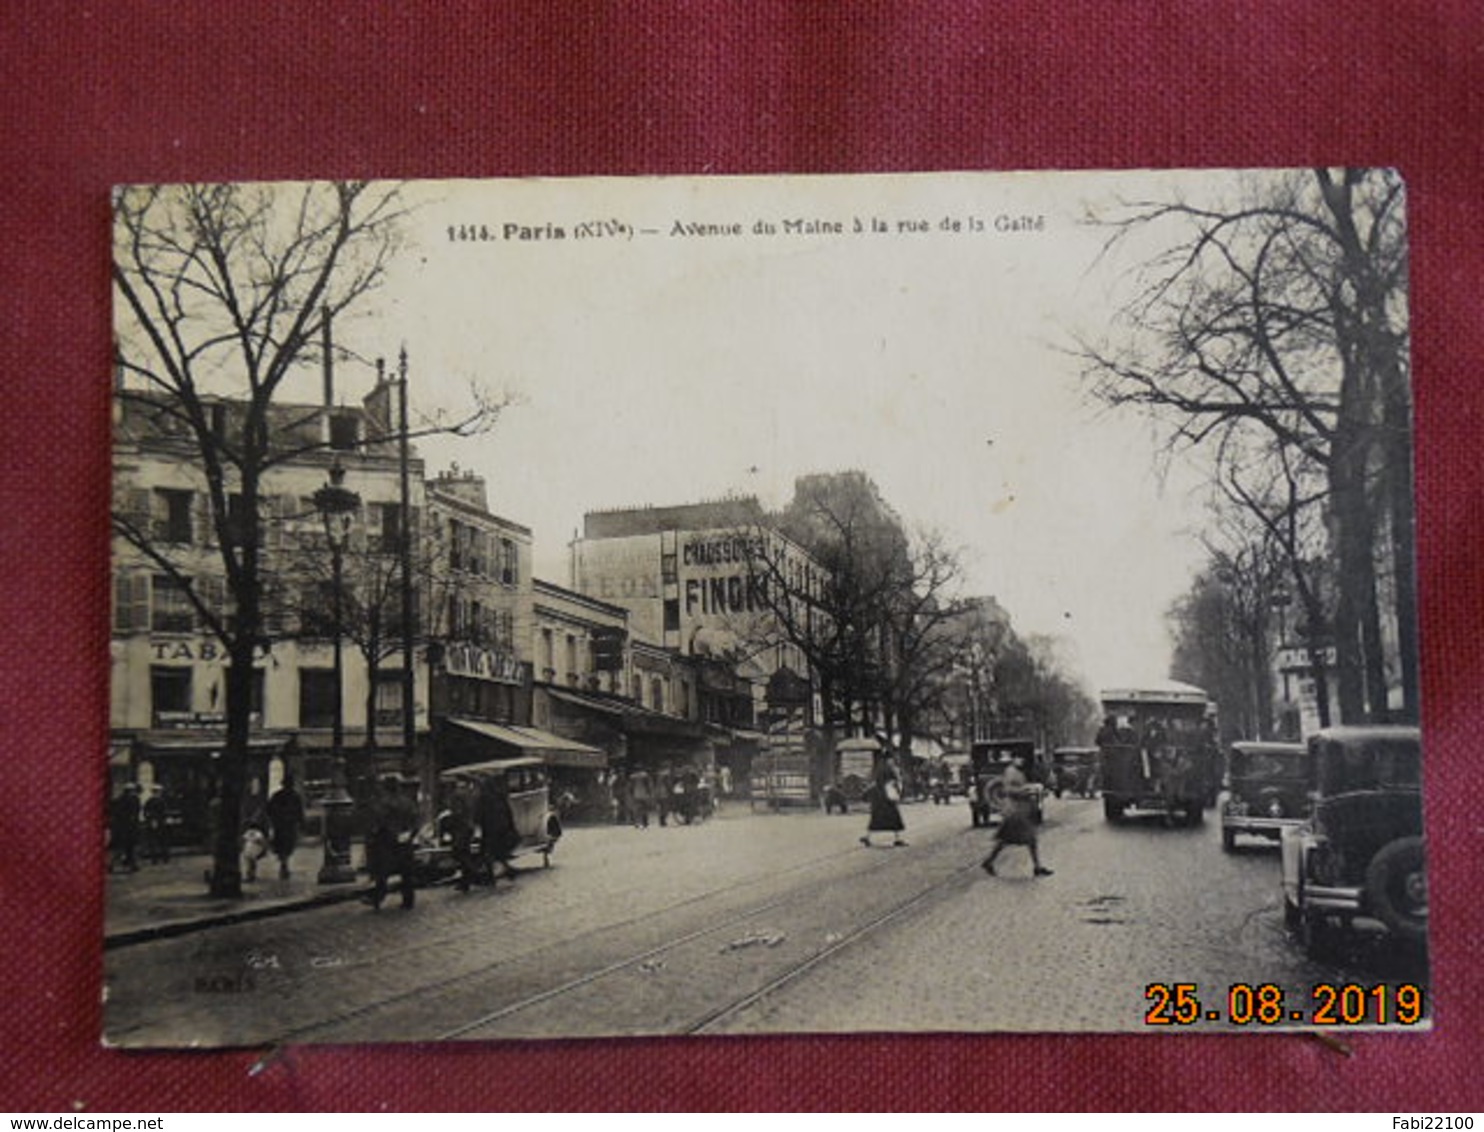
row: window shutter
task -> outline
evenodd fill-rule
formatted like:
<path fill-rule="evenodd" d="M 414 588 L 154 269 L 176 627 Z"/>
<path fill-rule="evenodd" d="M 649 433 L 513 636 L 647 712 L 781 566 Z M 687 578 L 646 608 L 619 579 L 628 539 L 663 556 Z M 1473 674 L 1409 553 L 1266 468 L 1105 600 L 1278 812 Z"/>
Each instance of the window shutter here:
<path fill-rule="evenodd" d="M 219 619 L 224 617 L 226 610 L 226 586 L 224 577 L 214 575 L 197 578 L 198 590 L 202 603 L 211 614 Z"/>
<path fill-rule="evenodd" d="M 135 586 L 136 580 L 143 580 L 140 575 L 132 572 L 118 573 L 114 579 L 114 592 L 113 623 L 115 633 L 132 633 L 138 628 L 134 600 Z"/>
<path fill-rule="evenodd" d="M 191 510 L 191 521 L 192 527 L 190 544 L 213 548 L 217 545 L 215 525 L 213 519 L 210 494 L 206 492 L 192 493 Z"/>

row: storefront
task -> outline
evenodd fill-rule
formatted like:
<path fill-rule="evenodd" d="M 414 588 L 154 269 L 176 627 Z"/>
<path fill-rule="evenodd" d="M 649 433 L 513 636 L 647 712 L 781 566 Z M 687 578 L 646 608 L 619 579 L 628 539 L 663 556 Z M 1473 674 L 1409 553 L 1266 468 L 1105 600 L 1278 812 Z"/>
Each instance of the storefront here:
<path fill-rule="evenodd" d="M 137 782 L 145 798 L 157 793 L 164 801 L 168 842 L 177 847 L 206 848 L 209 844 L 221 782 L 221 760 L 226 737 L 219 731 L 169 729 L 145 732 L 129 737 L 117 736 L 111 741 L 110 770 L 115 786 L 123 782 Z M 243 813 L 248 813 L 254 806 L 263 805 L 287 772 L 302 776 L 304 755 L 291 735 L 263 733 L 250 737 L 243 795 Z"/>

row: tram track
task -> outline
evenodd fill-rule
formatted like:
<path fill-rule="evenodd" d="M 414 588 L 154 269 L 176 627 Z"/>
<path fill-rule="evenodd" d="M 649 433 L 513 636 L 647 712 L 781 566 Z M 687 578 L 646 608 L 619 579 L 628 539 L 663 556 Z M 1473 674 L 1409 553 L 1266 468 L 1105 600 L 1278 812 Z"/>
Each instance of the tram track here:
<path fill-rule="evenodd" d="M 697 945 L 726 936 L 788 908 L 818 909 L 820 898 L 817 883 L 648 948 L 633 951 L 565 981 L 507 1003 L 480 1016 L 437 1033 L 436 1040 L 517 1036 L 502 1032 L 500 1024 L 532 1011 L 561 1011 L 563 1003 L 591 995 L 603 985 L 643 971 L 661 969 L 665 962 L 687 955 L 693 962 L 733 950 L 729 945 L 698 954 Z M 875 908 L 844 931 L 825 935 L 822 944 L 756 977 L 743 993 L 734 993 L 718 1003 L 714 993 L 687 1018 L 652 1032 L 692 1035 L 711 1033 L 850 947 L 856 946 L 932 900 L 948 893 L 977 871 L 977 863 L 958 866 L 926 887 L 917 886 Z M 744 946 L 754 942 L 764 947 L 779 934 L 763 931 L 742 938 Z M 616 1025 L 608 1033 L 644 1033 L 650 1030 Z M 581 1014 L 589 1026 L 597 1020 L 585 1013 Z M 567 1017 L 575 1020 L 580 1013 L 574 1010 Z"/>
<path fill-rule="evenodd" d="M 540 967 L 556 952 L 588 957 L 606 939 L 654 932 L 660 922 L 704 916 L 707 908 L 734 900 L 761 885 L 794 882 L 790 890 L 650 946 L 636 948 L 586 971 L 505 1004 L 474 1019 L 419 1036 L 427 1041 L 460 1039 L 505 1019 L 557 1002 L 599 982 L 665 959 L 680 949 L 731 932 L 795 906 L 816 902 L 818 892 L 839 882 L 839 866 L 862 858 L 859 847 L 837 851 L 737 884 L 713 887 L 662 907 L 556 939 L 530 941 L 519 951 L 441 979 L 423 980 L 404 989 L 283 1031 L 278 1042 L 338 1040 L 347 1027 L 389 1015 L 405 1006 L 424 1014 L 427 1002 L 439 996 L 455 996 L 465 1002 L 487 986 L 505 981 L 517 984 L 541 977 Z M 396 950 L 399 959 L 449 948 L 467 937 L 489 934 L 486 928 Z"/>

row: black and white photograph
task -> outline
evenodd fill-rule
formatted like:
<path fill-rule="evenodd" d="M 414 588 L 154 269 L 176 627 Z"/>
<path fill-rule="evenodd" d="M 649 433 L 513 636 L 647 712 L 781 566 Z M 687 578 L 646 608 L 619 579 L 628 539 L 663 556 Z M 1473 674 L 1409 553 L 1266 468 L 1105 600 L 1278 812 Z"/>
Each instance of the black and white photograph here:
<path fill-rule="evenodd" d="M 121 185 L 112 196 L 112 577 L 107 792 L 102 1042 L 129 1049 L 757 1034 L 1426 1032 L 1432 1022 L 1422 791 L 1405 183 L 1392 168 L 1287 169 Z"/>

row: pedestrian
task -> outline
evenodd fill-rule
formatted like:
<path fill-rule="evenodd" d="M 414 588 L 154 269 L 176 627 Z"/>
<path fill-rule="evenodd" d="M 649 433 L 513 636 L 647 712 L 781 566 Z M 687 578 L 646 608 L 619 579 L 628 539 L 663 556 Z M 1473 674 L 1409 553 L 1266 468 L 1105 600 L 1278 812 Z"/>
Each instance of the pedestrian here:
<path fill-rule="evenodd" d="M 614 769 L 610 782 L 613 799 L 613 813 L 615 824 L 633 824 L 631 788 L 628 777 L 622 769 Z"/>
<path fill-rule="evenodd" d="M 893 835 L 892 846 L 904 846 L 908 844 L 901 836 L 905 828 L 899 806 L 901 799 L 900 779 L 890 760 L 884 760 L 870 791 L 870 814 L 867 831 L 859 840 L 866 847 L 872 846 L 871 833 L 889 832 Z"/>
<path fill-rule="evenodd" d="M 673 768 L 667 765 L 661 765 L 656 771 L 653 777 L 653 787 L 654 803 L 659 825 L 665 828 L 674 805 L 672 794 L 673 786 Z"/>
<path fill-rule="evenodd" d="M 143 830 L 142 843 L 144 859 L 151 863 L 166 863 L 169 859 L 169 849 L 167 833 L 167 809 L 162 789 L 154 787 L 142 808 Z"/>
<path fill-rule="evenodd" d="M 110 805 L 110 873 L 116 866 L 128 872 L 138 871 L 136 855 L 141 811 L 138 784 L 128 783 L 119 793 Z"/>
<path fill-rule="evenodd" d="M 1038 832 L 1033 818 L 1032 793 L 1034 789 L 1027 780 L 1023 757 L 1007 766 L 1000 780 L 1004 795 L 1001 823 L 996 831 L 994 847 L 981 863 L 981 867 L 991 876 L 997 875 L 993 864 L 1007 845 L 1024 845 L 1028 850 L 1033 864 L 1033 875 L 1037 877 L 1052 875 L 1052 870 L 1043 866 L 1039 855 Z"/>
<path fill-rule="evenodd" d="M 449 800 L 446 828 L 449 837 L 452 857 L 458 870 L 454 885 L 459 892 L 467 892 L 480 875 L 479 862 L 473 847 L 476 811 L 474 789 L 468 782 L 460 780 L 454 783 Z"/>
<path fill-rule="evenodd" d="M 279 878 L 286 879 L 290 878 L 290 860 L 295 850 L 305 815 L 305 806 L 302 798 L 296 789 L 292 774 L 285 774 L 281 786 L 270 798 L 268 804 L 268 816 L 271 826 L 272 849 L 279 862 Z"/>
<path fill-rule="evenodd" d="M 402 907 L 411 910 L 415 902 L 415 861 L 413 837 L 418 821 L 414 802 L 402 789 L 399 778 L 389 776 L 383 781 L 381 795 L 373 805 L 372 825 L 368 847 L 368 863 L 373 879 L 373 890 L 368 900 L 374 909 L 379 909 L 387 894 L 390 876 L 399 876 Z"/>
<path fill-rule="evenodd" d="M 628 777 L 628 787 L 632 823 L 637 827 L 647 829 L 649 825 L 651 807 L 653 802 L 653 789 L 649 773 L 640 765 Z"/>
<path fill-rule="evenodd" d="M 509 794 L 509 782 L 502 774 L 486 778 L 481 787 L 479 802 L 479 818 L 482 862 L 489 871 L 492 883 L 502 876 L 514 881 L 516 873 L 510 862 L 519 840 Z M 497 863 L 500 872 L 494 871 Z"/>

